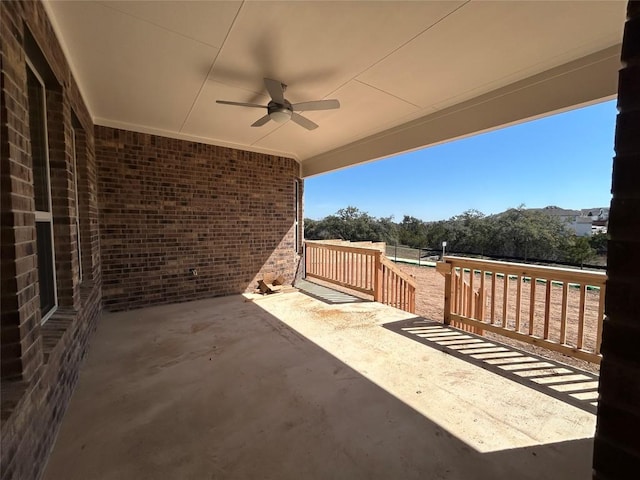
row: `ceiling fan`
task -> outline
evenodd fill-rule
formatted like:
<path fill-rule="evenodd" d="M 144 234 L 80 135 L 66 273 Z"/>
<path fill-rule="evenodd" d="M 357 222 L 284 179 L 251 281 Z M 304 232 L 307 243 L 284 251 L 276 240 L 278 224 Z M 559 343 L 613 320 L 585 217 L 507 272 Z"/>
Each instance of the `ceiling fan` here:
<path fill-rule="evenodd" d="M 317 129 L 318 125 L 297 113 L 299 111 L 327 110 L 340 108 L 340 104 L 338 100 L 334 99 L 311 101 L 292 104 L 283 96 L 288 86 L 279 81 L 267 78 L 264 78 L 264 84 L 272 100 L 266 105 L 218 100 L 215 103 L 222 104 L 267 109 L 267 114 L 259 119 L 250 126 L 255 127 L 259 127 L 265 124 L 270 120 L 281 123 L 291 120 L 301 126 L 309 130 Z"/>

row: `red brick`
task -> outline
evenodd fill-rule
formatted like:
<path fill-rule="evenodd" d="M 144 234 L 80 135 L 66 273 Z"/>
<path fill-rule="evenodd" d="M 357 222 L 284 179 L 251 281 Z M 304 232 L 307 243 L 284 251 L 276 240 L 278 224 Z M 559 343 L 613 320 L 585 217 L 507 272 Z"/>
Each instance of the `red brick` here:
<path fill-rule="evenodd" d="M 137 308 L 153 304 L 177 302 L 252 290 L 265 273 L 282 274 L 288 283 L 293 280 L 298 259 L 294 246 L 294 180 L 299 176 L 299 166 L 296 160 L 97 126 L 95 140 L 98 171 L 102 263 L 105 307 L 111 310 Z M 196 278 L 189 274 L 190 267 L 199 270 Z"/>

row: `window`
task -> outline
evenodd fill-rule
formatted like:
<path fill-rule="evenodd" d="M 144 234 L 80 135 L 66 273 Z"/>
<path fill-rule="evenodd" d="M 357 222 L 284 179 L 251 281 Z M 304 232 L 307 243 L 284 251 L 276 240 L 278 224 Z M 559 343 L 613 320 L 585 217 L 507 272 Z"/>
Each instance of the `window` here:
<path fill-rule="evenodd" d="M 77 127 L 72 128 L 72 140 L 71 145 L 73 160 L 74 187 L 75 213 L 76 239 L 76 243 L 78 258 L 78 267 L 79 283 L 83 282 L 83 270 L 81 250 L 80 225 L 80 215 L 79 194 L 78 190 L 79 180 L 78 159 L 76 138 L 77 136 Z"/>
<path fill-rule="evenodd" d="M 29 123 L 33 167 L 36 231 L 36 245 L 38 261 L 38 272 L 41 316 L 43 323 L 51 316 L 57 307 L 57 294 L 55 268 L 52 207 L 47 132 L 46 99 L 44 82 L 30 62 L 27 62 L 27 76 Z"/>
<path fill-rule="evenodd" d="M 299 193 L 300 189 L 299 180 L 295 178 L 294 183 L 294 246 L 296 253 L 300 253 L 299 216 L 299 212 L 300 200 Z"/>

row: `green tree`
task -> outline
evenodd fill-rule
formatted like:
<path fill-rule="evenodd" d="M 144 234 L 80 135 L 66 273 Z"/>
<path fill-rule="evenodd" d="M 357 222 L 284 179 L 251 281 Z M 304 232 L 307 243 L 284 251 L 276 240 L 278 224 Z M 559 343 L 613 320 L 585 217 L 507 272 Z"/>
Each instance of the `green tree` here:
<path fill-rule="evenodd" d="M 567 260 L 573 263 L 582 265 L 595 257 L 596 252 L 590 245 L 590 240 L 586 237 L 580 237 L 573 235 L 569 240 L 565 251 Z"/>
<path fill-rule="evenodd" d="M 602 232 L 598 232 L 594 234 L 589 238 L 590 247 L 595 250 L 597 254 L 602 255 L 607 253 L 608 239 L 608 235 Z"/>
<path fill-rule="evenodd" d="M 405 215 L 402 221 L 398 226 L 398 237 L 399 243 L 416 248 L 423 248 L 427 246 L 427 228 L 425 222 L 414 217 Z"/>
<path fill-rule="evenodd" d="M 305 238 L 312 240 L 335 239 L 354 241 L 384 241 L 388 243 L 397 243 L 397 226 L 393 221 L 392 217 L 378 219 L 352 206 L 338 210 L 335 215 L 330 215 L 320 220 L 305 219 Z"/>
<path fill-rule="evenodd" d="M 489 254 L 519 257 L 527 259 L 561 260 L 564 256 L 564 246 L 570 233 L 565 224 L 556 217 L 551 216 L 540 210 L 528 210 L 521 206 L 496 215 L 494 219 L 494 227 L 491 231 Z"/>

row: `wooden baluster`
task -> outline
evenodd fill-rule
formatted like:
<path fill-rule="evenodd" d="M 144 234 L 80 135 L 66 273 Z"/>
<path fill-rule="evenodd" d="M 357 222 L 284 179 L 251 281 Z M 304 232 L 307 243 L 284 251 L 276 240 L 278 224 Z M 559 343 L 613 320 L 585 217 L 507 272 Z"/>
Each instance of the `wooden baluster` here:
<path fill-rule="evenodd" d="M 566 335 L 567 317 L 568 295 L 568 290 L 569 286 L 568 281 L 563 282 L 562 293 L 561 317 L 560 334 L 559 343 L 564 345 L 566 342 Z"/>
<path fill-rule="evenodd" d="M 413 287 L 411 287 L 411 298 L 410 311 L 411 313 L 415 313 L 416 309 L 415 302 L 416 301 L 415 296 L 415 288 Z"/>
<path fill-rule="evenodd" d="M 583 345 L 584 330 L 585 314 L 586 285 L 581 283 L 580 286 L 580 292 L 579 309 L 578 322 L 577 345 L 577 349 L 582 349 Z"/>
<path fill-rule="evenodd" d="M 355 286 L 360 287 L 360 284 L 358 280 L 358 276 L 359 268 L 358 269 L 359 264 L 359 260 L 361 256 L 361 254 L 355 254 L 354 252 L 354 262 L 352 266 L 353 272 L 353 277 L 354 275 L 353 281 Z"/>
<path fill-rule="evenodd" d="M 394 299 L 395 301 L 394 292 L 395 276 L 392 271 L 389 270 L 388 275 L 389 273 L 389 285 L 390 283 L 389 292 L 389 303 L 390 305 L 394 305 Z"/>
<path fill-rule="evenodd" d="M 479 307 L 478 312 L 477 319 L 484 322 L 485 299 L 485 274 L 484 270 L 480 270 L 480 276 L 479 299 Z"/>
<path fill-rule="evenodd" d="M 351 257 L 350 269 L 351 273 L 351 277 L 350 281 L 353 286 L 357 287 L 359 286 L 357 276 L 356 264 L 357 260 L 358 254 L 354 252 L 352 252 Z"/>
<path fill-rule="evenodd" d="M 304 269 L 305 275 L 306 277 L 306 272 L 310 271 L 309 270 L 310 258 L 310 253 L 307 245 L 303 245 L 304 259 Z"/>
<path fill-rule="evenodd" d="M 473 318 L 473 314 L 474 294 L 474 290 L 473 286 L 474 282 L 474 269 L 470 267 L 469 288 L 469 293 L 467 301 L 467 317 Z"/>
<path fill-rule="evenodd" d="M 491 314 L 490 323 L 493 324 L 495 323 L 495 311 L 496 283 L 496 279 L 497 281 L 496 272 L 494 271 L 490 273 L 492 277 L 491 298 L 491 306 L 490 304 Z"/>
<path fill-rule="evenodd" d="M 463 303 L 464 297 L 463 284 L 461 281 L 463 275 L 463 271 L 461 267 L 457 272 L 457 276 L 456 278 L 458 295 L 457 302 L 457 312 L 460 316 L 464 313 L 461 307 Z"/>
<path fill-rule="evenodd" d="M 520 275 L 517 275 L 516 282 L 517 280 L 516 293 L 516 303 L 515 308 L 516 306 L 515 319 L 515 326 L 514 328 L 516 332 L 520 332 L 520 326 L 521 304 L 522 283 L 522 279 Z"/>
<path fill-rule="evenodd" d="M 350 284 L 355 286 L 359 285 L 357 283 L 357 279 L 355 273 L 355 262 L 356 254 L 353 252 L 351 252 L 350 259 Z"/>
<path fill-rule="evenodd" d="M 329 255 L 331 253 L 329 250 L 325 249 L 321 249 L 321 259 L 322 257 L 321 265 L 322 271 L 321 275 L 326 279 L 329 275 L 329 268 L 331 267 Z"/>
<path fill-rule="evenodd" d="M 334 254 L 336 253 L 330 250 L 325 250 L 326 260 L 326 272 L 327 270 L 325 277 L 332 279 L 333 277 L 333 273 L 335 265 L 334 258 Z"/>
<path fill-rule="evenodd" d="M 456 271 L 452 268 L 449 272 L 445 273 L 445 291 L 444 306 L 443 323 L 446 325 L 450 325 L 451 321 L 452 305 L 454 305 L 455 297 L 454 286 L 455 282 L 452 279 Z"/>
<path fill-rule="evenodd" d="M 324 276 L 325 278 L 329 278 L 330 279 L 333 272 L 333 253 L 332 251 L 328 249 L 324 251 L 325 259 L 325 268 L 326 272 Z"/>
<path fill-rule="evenodd" d="M 363 258 L 362 271 L 363 287 L 366 288 L 370 288 L 369 281 L 370 280 L 368 267 L 370 256 L 368 255 L 364 255 Z"/>
<path fill-rule="evenodd" d="M 386 268 L 383 264 L 382 269 L 383 286 L 382 291 L 383 303 L 388 305 L 388 273 Z"/>
<path fill-rule="evenodd" d="M 530 289 L 530 302 L 529 321 L 529 325 L 528 334 L 533 335 L 534 328 L 535 308 L 535 303 L 536 283 L 537 279 L 533 276 L 529 278 L 531 282 Z"/>
<path fill-rule="evenodd" d="M 552 279 L 547 277 L 546 282 L 545 303 L 544 322 L 543 337 L 545 340 L 549 338 L 550 308 L 551 304 L 551 295 Z"/>
<path fill-rule="evenodd" d="M 509 277 L 508 273 L 504 273 L 503 284 L 503 295 L 502 318 L 502 328 L 508 328 L 507 316 L 508 304 L 509 281 Z"/>
<path fill-rule="evenodd" d="M 596 338 L 595 353 L 600 355 L 600 350 L 602 339 L 602 333 L 604 317 L 605 299 L 605 284 L 600 285 L 599 300 L 598 310 L 597 325 L 597 333 Z"/>
<path fill-rule="evenodd" d="M 349 264 L 348 256 L 348 252 L 342 252 L 342 282 L 347 283 L 348 283 L 348 262 Z"/>
<path fill-rule="evenodd" d="M 405 289 L 404 294 L 405 298 L 406 310 L 410 312 L 411 310 L 411 304 L 410 299 L 411 297 L 410 286 L 408 282 L 405 282 Z"/>
<path fill-rule="evenodd" d="M 451 269 L 451 273 L 450 277 L 451 286 L 450 313 L 456 313 L 457 291 L 457 274 L 454 266 L 452 264 Z M 445 300 L 446 302 L 446 297 Z"/>

